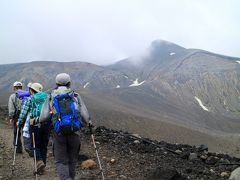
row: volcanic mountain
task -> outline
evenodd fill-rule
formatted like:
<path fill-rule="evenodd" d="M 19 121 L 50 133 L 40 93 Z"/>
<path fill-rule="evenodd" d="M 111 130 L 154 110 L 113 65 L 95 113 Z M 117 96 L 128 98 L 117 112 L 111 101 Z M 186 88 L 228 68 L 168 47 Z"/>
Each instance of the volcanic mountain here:
<path fill-rule="evenodd" d="M 122 129 L 138 133 L 151 138 L 164 139 L 173 142 L 179 142 L 195 144 L 202 142 L 210 143 L 214 148 L 230 146 L 226 139 L 234 139 L 239 131 L 240 125 L 239 121 L 240 113 L 239 99 L 240 59 L 233 57 L 225 56 L 198 49 L 187 49 L 173 43 L 161 40 L 155 40 L 150 46 L 147 53 L 143 56 L 128 58 L 107 66 L 100 66 L 89 63 L 81 62 L 50 62 L 42 61 L 28 63 L 0 65 L 0 95 L 2 104 L 7 103 L 7 96 L 10 92 L 12 83 L 17 80 L 23 81 L 25 85 L 29 82 L 39 82 L 43 84 L 46 90 L 54 89 L 54 79 L 56 75 L 61 72 L 65 72 L 71 74 L 74 89 L 79 91 L 88 106 L 90 113 L 97 124 L 106 126 L 117 129 Z"/>

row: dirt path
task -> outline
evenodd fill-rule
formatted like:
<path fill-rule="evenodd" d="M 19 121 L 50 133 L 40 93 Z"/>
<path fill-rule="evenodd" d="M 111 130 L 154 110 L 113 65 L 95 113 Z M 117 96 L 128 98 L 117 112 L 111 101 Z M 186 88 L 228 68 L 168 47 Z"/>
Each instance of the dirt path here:
<path fill-rule="evenodd" d="M 240 159 L 223 154 L 210 153 L 206 150 L 201 150 L 202 147 L 197 148 L 192 146 L 180 144 L 170 144 L 163 141 L 159 142 L 145 139 L 136 139 L 136 137 L 126 132 L 112 130 L 100 126 L 95 133 L 95 138 L 99 154 L 104 171 L 105 177 L 108 180 L 138 179 L 152 179 L 152 177 L 162 180 L 169 180 L 174 178 L 178 180 L 188 179 L 192 180 L 211 180 L 220 179 L 224 180 L 229 178 L 230 173 L 239 166 L 230 164 L 240 164 Z M 33 158 L 30 158 L 26 152 L 17 156 L 15 168 L 12 165 L 13 159 L 12 130 L 10 126 L 1 122 L 4 122 L 0 120 L 0 180 L 5 179 L 21 179 L 25 180 L 35 179 L 33 175 L 34 167 Z M 98 166 L 91 170 L 81 168 L 81 161 L 87 159 L 92 159 L 97 163 L 95 151 L 91 142 L 91 138 L 89 132 L 83 130 L 81 137 L 81 150 L 76 169 L 76 180 L 97 180 L 102 178 Z M 59 179 L 56 174 L 53 156 L 51 147 L 49 147 L 48 154 L 46 173 L 38 178 L 41 180 L 55 180 Z M 230 165 L 222 165 L 222 163 L 226 163 Z"/>
<path fill-rule="evenodd" d="M 16 159 L 15 166 L 12 165 L 13 159 L 13 151 L 14 151 L 12 143 L 13 136 L 12 129 L 9 125 L 3 124 L 1 124 L 0 136 L 3 146 L 4 144 L 3 151 L 3 158 L 4 162 L 3 167 L 3 177 L 7 179 L 34 179 L 33 173 L 34 171 L 34 162 L 33 158 L 29 157 L 29 155 L 24 151 L 23 150 L 23 154 L 16 154 Z M 48 153 L 48 159 L 46 168 L 46 172 L 44 175 L 40 176 L 39 177 L 40 180 L 53 179 L 51 180 L 58 179 L 56 175 L 55 174 L 55 168 L 54 168 L 52 152 L 51 148 L 49 148 Z"/>
<path fill-rule="evenodd" d="M 0 121 L 0 176 L 0 180 L 5 179 L 22 179 L 31 180 L 36 178 L 33 174 L 34 170 L 34 159 L 30 157 L 24 150 L 22 154 L 16 154 L 16 159 L 15 166 L 12 165 L 13 159 L 13 153 L 14 149 L 12 143 L 13 135 L 11 126 L 7 124 Z M 52 146 L 48 146 L 48 152 L 47 165 L 45 169 L 46 170 L 44 174 L 38 177 L 39 180 L 57 180 L 59 179 L 56 173 L 55 169 L 54 160 L 52 152 Z M 76 174 L 76 179 L 84 179 L 87 177 L 93 177 L 95 180 L 100 178 L 99 174 L 99 170 L 96 169 L 92 170 L 81 170 L 81 160 L 77 163 Z M 82 138 L 81 153 L 85 154 L 84 157 L 89 157 L 93 156 L 95 152 L 91 143 L 89 139 L 84 139 Z M 94 159 L 96 157 L 91 157 Z"/>

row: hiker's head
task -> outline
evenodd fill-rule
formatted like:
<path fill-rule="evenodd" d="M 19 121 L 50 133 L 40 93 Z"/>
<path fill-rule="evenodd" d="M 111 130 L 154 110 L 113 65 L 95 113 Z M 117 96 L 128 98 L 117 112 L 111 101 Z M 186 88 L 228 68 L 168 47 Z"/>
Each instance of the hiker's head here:
<path fill-rule="evenodd" d="M 13 83 L 13 90 L 15 91 L 19 89 L 22 89 L 23 84 L 21 82 L 17 81 Z"/>
<path fill-rule="evenodd" d="M 27 85 L 28 88 L 30 88 L 32 84 L 32 82 L 29 82 Z"/>
<path fill-rule="evenodd" d="M 70 87 L 71 83 L 71 79 L 69 74 L 65 73 L 61 73 L 57 75 L 56 78 L 56 85 L 59 86 L 63 86 Z"/>
<path fill-rule="evenodd" d="M 32 83 L 27 85 L 30 85 L 29 90 L 31 94 L 34 94 L 38 92 L 42 91 L 43 87 L 40 83 Z"/>
<path fill-rule="evenodd" d="M 27 84 L 28 90 L 30 93 L 30 88 L 32 84 L 32 82 L 30 82 Z"/>

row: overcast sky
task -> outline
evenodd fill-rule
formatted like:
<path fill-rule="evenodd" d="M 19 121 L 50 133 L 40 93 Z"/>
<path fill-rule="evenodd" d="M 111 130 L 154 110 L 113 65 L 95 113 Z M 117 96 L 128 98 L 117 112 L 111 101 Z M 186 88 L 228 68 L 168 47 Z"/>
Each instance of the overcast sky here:
<path fill-rule="evenodd" d="M 240 0 L 0 0 L 0 64 L 43 60 L 66 61 L 85 61 L 97 64 L 108 64 L 127 57 L 139 55 L 145 51 L 153 40 L 157 39 L 161 39 L 173 42 L 187 48 L 198 48 L 226 55 L 240 57 Z"/>

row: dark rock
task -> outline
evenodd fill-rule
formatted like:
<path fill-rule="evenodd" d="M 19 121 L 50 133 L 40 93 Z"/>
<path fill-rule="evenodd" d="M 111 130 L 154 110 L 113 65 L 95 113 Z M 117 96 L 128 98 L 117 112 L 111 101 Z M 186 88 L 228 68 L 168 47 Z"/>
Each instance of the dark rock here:
<path fill-rule="evenodd" d="M 208 146 L 203 144 L 200 145 L 195 148 L 197 148 L 199 152 L 206 151 L 208 151 Z"/>
<path fill-rule="evenodd" d="M 188 159 L 188 158 L 190 154 L 189 152 L 185 152 L 181 153 L 180 157 L 183 159 Z"/>
<path fill-rule="evenodd" d="M 155 169 L 150 171 L 150 172 L 146 177 L 145 179 L 148 180 L 146 179 L 157 180 L 183 180 L 187 179 L 185 177 L 178 173 L 176 169 L 169 169 L 161 168 L 157 168 Z"/>
<path fill-rule="evenodd" d="M 191 161 L 193 161 L 198 159 L 198 155 L 195 153 L 190 153 L 189 157 L 187 158 Z"/>
<path fill-rule="evenodd" d="M 89 157 L 83 154 L 79 154 L 78 157 L 78 161 L 81 162 L 82 162 L 89 159 Z"/>
<path fill-rule="evenodd" d="M 227 159 L 221 158 L 219 161 L 220 165 L 221 163 L 224 164 L 229 164 L 231 162 Z"/>
<path fill-rule="evenodd" d="M 205 162 L 207 164 L 212 165 L 216 164 L 219 160 L 219 158 L 214 156 L 211 156 L 207 158 Z"/>
<path fill-rule="evenodd" d="M 186 171 L 187 175 L 188 174 L 192 172 L 192 169 L 191 168 L 187 168 Z"/>

